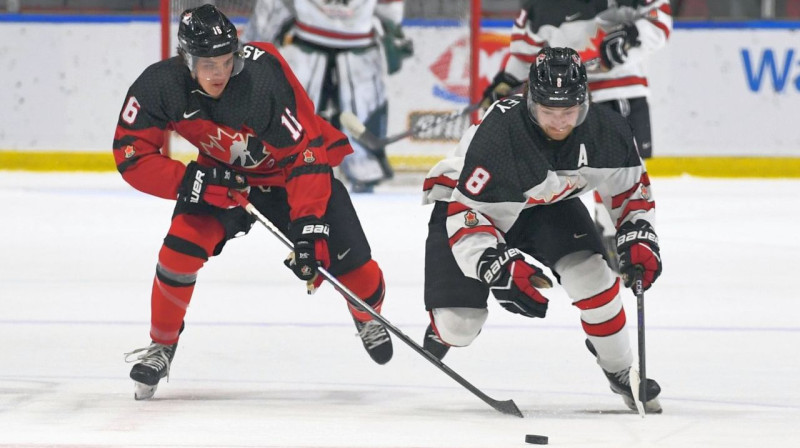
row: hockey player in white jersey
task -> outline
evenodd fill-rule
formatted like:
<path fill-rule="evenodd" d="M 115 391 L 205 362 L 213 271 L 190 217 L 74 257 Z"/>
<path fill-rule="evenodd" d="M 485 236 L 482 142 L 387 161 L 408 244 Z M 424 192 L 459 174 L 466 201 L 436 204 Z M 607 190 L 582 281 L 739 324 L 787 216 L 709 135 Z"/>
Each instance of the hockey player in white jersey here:
<path fill-rule="evenodd" d="M 655 206 L 648 175 L 637 151 L 630 127 L 620 115 L 603 107 L 589 106 L 586 72 L 577 53 L 569 48 L 547 47 L 540 51 L 531 67 L 526 94 L 511 96 L 494 103 L 478 125 L 471 127 L 462 139 L 455 154 L 433 166 L 424 183 L 424 203 L 435 203 L 430 220 L 425 259 L 425 305 L 431 320 L 422 347 L 441 359 L 451 347 L 466 347 L 478 336 L 488 316 L 487 301 L 490 291 L 505 310 L 527 317 L 545 318 L 548 302 L 539 290 L 552 286 L 552 281 L 531 259 L 550 268 L 580 313 L 581 324 L 586 336 L 586 345 L 598 361 L 614 392 L 621 395 L 630 409 L 636 409 L 631 386 L 633 356 L 621 294 L 640 274 L 645 290 L 655 282 L 662 270 L 658 241 L 654 228 Z M 616 225 L 622 279 L 605 263 L 603 243 L 580 196 L 594 189 L 600 193 Z M 648 377 L 646 412 L 661 412 L 658 383 Z"/>
<path fill-rule="evenodd" d="M 513 24 L 509 59 L 484 94 L 486 105 L 503 96 L 526 78 L 531 63 L 540 49 L 546 46 L 575 48 L 586 63 L 592 103 L 608 107 L 626 118 L 633 129 L 642 159 L 650 158 L 653 154 L 649 107 L 647 99 L 649 94 L 648 81 L 642 62 L 665 46 L 673 27 L 670 0 L 523 0 L 521 12 Z M 604 206 L 598 203 L 595 210 L 595 220 L 602 230 L 611 265 L 616 268 L 616 256 L 613 250 L 614 225 L 604 210 Z"/>
<path fill-rule="evenodd" d="M 244 32 L 244 41 L 266 41 L 284 45 L 280 50 L 321 114 L 339 128 L 339 113 L 347 111 L 352 113 L 374 134 L 383 138 L 387 131 L 388 108 L 384 76 L 399 70 L 402 60 L 413 52 L 411 41 L 405 38 L 401 28 L 404 6 L 402 0 L 259 0 Z M 345 159 L 341 166 L 342 172 L 350 184 L 352 192 L 371 192 L 375 185 L 392 177 L 393 173 L 384 150 L 370 151 L 351 139 L 354 152 Z"/>

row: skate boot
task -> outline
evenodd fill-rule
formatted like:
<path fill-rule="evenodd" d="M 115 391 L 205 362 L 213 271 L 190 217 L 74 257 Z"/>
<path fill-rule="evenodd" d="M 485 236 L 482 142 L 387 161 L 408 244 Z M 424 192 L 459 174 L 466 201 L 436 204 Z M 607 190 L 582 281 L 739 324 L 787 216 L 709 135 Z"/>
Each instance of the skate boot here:
<path fill-rule="evenodd" d="M 429 324 L 425 332 L 423 343 L 423 348 L 439 360 L 442 360 L 449 350 L 450 346 L 441 341 L 441 340 L 436 334 L 431 325 Z"/>
<path fill-rule="evenodd" d="M 360 322 L 354 318 L 355 325 L 358 331 L 358 335 L 362 340 L 364 346 L 371 358 L 377 363 L 381 365 L 385 364 L 393 357 L 393 348 L 389 333 L 381 323 L 374 319 L 364 322 Z"/>
<path fill-rule="evenodd" d="M 132 367 L 129 377 L 135 381 L 135 400 L 143 400 L 152 398 L 157 388 L 159 382 L 161 378 L 168 377 L 170 366 L 175 354 L 177 343 L 170 345 L 166 345 L 153 342 L 147 347 L 138 349 L 126 354 L 126 362 L 133 362 L 127 359 L 134 355 L 139 354 L 134 360 L 141 361 Z"/>
<path fill-rule="evenodd" d="M 602 369 L 609 382 L 611 390 L 622 397 L 628 408 L 634 411 L 637 411 L 636 403 L 631 390 L 630 379 L 630 374 L 631 368 L 626 368 L 617 372 L 609 372 L 604 369 Z M 662 413 L 662 408 L 658 399 L 658 395 L 662 391 L 659 385 L 655 380 L 648 378 L 646 388 L 647 400 L 644 404 L 644 409 L 645 413 L 654 414 L 658 414 Z M 590 352 L 596 356 L 596 350 L 587 338 L 586 345 Z"/>

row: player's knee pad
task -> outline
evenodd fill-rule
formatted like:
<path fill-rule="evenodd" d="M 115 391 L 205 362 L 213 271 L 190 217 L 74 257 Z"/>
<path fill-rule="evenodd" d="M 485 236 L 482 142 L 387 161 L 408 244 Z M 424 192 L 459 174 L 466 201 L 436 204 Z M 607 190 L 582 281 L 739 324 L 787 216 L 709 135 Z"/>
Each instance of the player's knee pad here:
<path fill-rule="evenodd" d="M 616 280 L 617 276 L 609 267 L 600 254 L 588 251 L 579 251 L 564 256 L 555 263 L 554 270 L 558 273 L 561 284 L 569 296 L 574 300 L 586 299 L 610 288 Z"/>
<path fill-rule="evenodd" d="M 199 270 L 214 252 L 214 248 L 224 237 L 224 230 L 221 224 L 210 216 L 180 214 L 175 216 L 158 256 L 157 275 L 164 281 L 178 286 L 193 284 Z"/>
<path fill-rule="evenodd" d="M 481 308 L 448 307 L 450 308 L 434 308 L 431 312 L 432 322 L 440 339 L 448 345 L 460 347 L 467 346 L 478 336 L 488 316 L 488 309 Z"/>
<path fill-rule="evenodd" d="M 338 280 L 365 302 L 378 312 L 380 311 L 385 293 L 385 286 L 382 272 L 378 264 L 373 260 L 369 260 L 367 263 L 349 272 L 338 277 Z M 351 312 L 359 321 L 365 321 L 371 318 L 368 313 L 362 312 L 350 305 Z"/>

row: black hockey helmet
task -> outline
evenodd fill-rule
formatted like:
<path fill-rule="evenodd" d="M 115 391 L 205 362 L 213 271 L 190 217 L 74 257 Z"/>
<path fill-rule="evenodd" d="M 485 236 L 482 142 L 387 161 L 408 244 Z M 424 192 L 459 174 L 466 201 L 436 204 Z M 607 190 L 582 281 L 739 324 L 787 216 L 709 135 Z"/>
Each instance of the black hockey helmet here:
<path fill-rule="evenodd" d="M 200 7 L 187 9 L 181 14 L 178 32 L 178 51 L 185 61 L 190 70 L 194 71 L 197 57 L 214 57 L 234 53 L 234 67 L 232 76 L 237 74 L 243 69 L 243 60 L 239 51 L 240 47 L 236 28 L 228 18 L 212 4 L 206 4 Z"/>
<path fill-rule="evenodd" d="M 536 104 L 549 107 L 565 107 L 580 106 L 580 111 L 576 126 L 580 125 L 584 120 L 588 112 L 589 102 L 588 84 L 586 70 L 577 52 L 571 48 L 563 47 L 544 47 L 538 54 L 530 69 L 527 101 L 528 109 L 533 120 L 538 123 L 537 117 Z"/>

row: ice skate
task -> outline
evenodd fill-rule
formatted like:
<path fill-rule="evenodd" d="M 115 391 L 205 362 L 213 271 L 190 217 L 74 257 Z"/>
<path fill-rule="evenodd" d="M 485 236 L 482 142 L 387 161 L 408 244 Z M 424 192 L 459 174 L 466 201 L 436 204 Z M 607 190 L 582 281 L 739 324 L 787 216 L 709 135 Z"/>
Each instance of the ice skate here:
<path fill-rule="evenodd" d="M 630 375 L 631 367 L 615 372 L 609 372 L 603 369 L 603 371 L 609 382 L 610 387 L 613 392 L 620 395 L 628 408 L 634 411 L 638 411 L 636 405 L 630 385 Z M 644 404 L 644 409 L 645 413 L 654 414 L 658 414 L 662 413 L 662 408 L 658 399 L 661 389 L 659 385 L 655 380 L 648 378 L 646 388 L 647 400 Z M 586 344 L 591 353 L 596 356 L 596 352 L 591 342 L 587 339 Z"/>
<path fill-rule="evenodd" d="M 429 324 L 425 332 L 423 343 L 423 348 L 426 350 L 439 360 L 443 359 L 449 350 L 450 346 L 441 341 L 434 331 L 431 324 Z"/>
<path fill-rule="evenodd" d="M 126 361 L 131 362 L 127 359 L 134 355 L 139 354 L 134 360 L 141 361 L 132 367 L 130 374 L 131 379 L 135 380 L 135 394 L 134 396 L 136 400 L 145 400 L 153 397 L 161 378 L 168 377 L 171 363 L 177 347 L 177 343 L 170 345 L 166 345 L 153 342 L 147 347 L 138 349 L 126 354 Z"/>
<path fill-rule="evenodd" d="M 358 335 L 362 340 L 364 346 L 371 358 L 377 363 L 382 365 L 387 363 L 393 357 L 393 349 L 391 339 L 385 327 L 379 322 L 373 319 L 366 322 L 361 322 L 353 318 L 358 331 Z"/>

